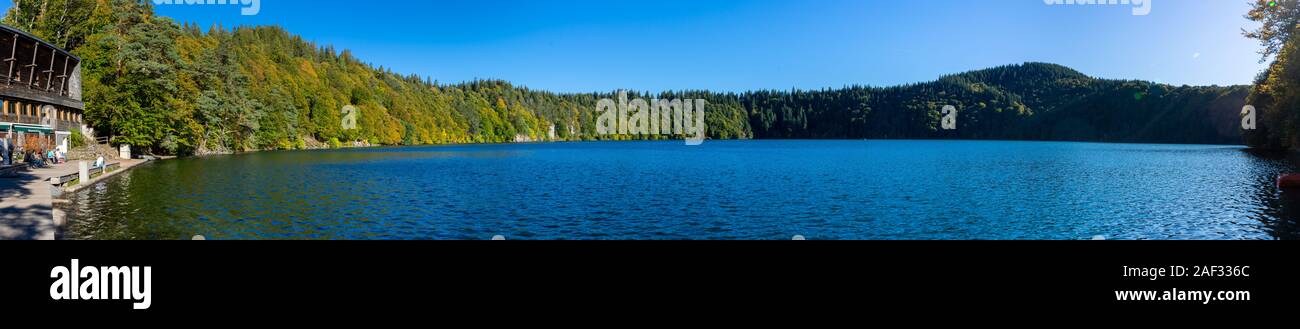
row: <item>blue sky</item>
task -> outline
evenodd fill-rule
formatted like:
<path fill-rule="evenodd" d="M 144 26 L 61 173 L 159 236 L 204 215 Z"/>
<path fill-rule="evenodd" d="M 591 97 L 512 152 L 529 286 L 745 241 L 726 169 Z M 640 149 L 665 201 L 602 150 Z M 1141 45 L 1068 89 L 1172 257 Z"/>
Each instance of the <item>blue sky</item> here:
<path fill-rule="evenodd" d="M 235 6 L 160 5 L 157 12 L 181 22 L 194 22 L 204 25 L 278 25 L 319 43 L 352 50 L 357 57 L 370 63 L 447 82 L 481 79 L 503 79 L 527 87 L 563 92 L 606 91 L 621 88 L 648 90 L 707 89 L 721 91 L 836 87 L 855 84 L 883 86 L 932 80 L 943 74 L 1029 61 L 1056 62 L 1098 77 L 1150 80 L 1181 85 L 1248 84 L 1264 66 L 1259 61 L 1257 42 L 1241 37 L 1241 29 L 1253 27 L 1244 17 L 1247 0 L 1152 0 L 1150 15 L 1132 16 L 1132 6 L 1047 6 L 1043 0 L 767 0 L 449 1 L 427 0 L 262 0 L 260 14 L 242 17 Z"/>

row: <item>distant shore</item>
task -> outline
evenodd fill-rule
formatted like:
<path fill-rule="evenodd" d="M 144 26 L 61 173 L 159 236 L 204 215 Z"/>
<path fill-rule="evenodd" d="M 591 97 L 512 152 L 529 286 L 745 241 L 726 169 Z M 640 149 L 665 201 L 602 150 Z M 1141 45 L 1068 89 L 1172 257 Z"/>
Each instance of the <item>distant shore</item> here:
<path fill-rule="evenodd" d="M 441 144 L 386 145 L 378 144 L 369 144 L 365 146 L 345 146 L 337 148 L 272 149 L 227 153 L 211 152 L 207 153 L 181 156 L 163 156 L 164 159 L 179 158 L 196 158 L 269 152 L 319 151 L 336 150 L 421 147 L 454 146 L 497 145 L 518 145 L 541 144 L 575 143 L 636 142 L 685 142 L 681 139 L 595 139 L 591 140 L 555 140 L 516 142 L 449 143 Z M 1250 148 L 1243 143 L 1202 144 L 1198 143 L 1127 141 L 1054 140 L 1032 139 L 959 139 L 925 138 L 875 139 L 817 138 L 808 139 L 706 139 L 705 144 L 712 142 L 779 141 L 940 141 L 963 142 L 1030 142 L 1053 143 L 1076 143 L 1154 145 L 1176 145 L 1233 146 Z M 1273 150 L 1252 149 L 1264 152 L 1285 152 Z"/>

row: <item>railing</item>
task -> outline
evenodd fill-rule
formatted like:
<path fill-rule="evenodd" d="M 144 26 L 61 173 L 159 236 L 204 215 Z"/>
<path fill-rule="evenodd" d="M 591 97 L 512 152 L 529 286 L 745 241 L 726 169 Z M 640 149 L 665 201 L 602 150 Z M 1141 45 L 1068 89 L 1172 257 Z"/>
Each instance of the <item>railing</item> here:
<path fill-rule="evenodd" d="M 58 90 L 59 85 L 55 84 L 47 84 L 46 82 L 39 80 L 35 84 L 30 84 L 26 81 L 15 80 L 11 81 L 7 78 L 3 77 L 3 73 L 0 73 L 0 88 L 20 88 L 52 96 L 69 97 L 69 90 L 65 87 L 63 91 Z"/>
<path fill-rule="evenodd" d="M 79 122 L 63 120 L 57 120 L 57 126 L 61 130 L 71 131 L 74 130 L 79 130 L 81 126 Z"/>
<path fill-rule="evenodd" d="M 40 118 L 36 116 L 31 116 L 12 114 L 0 114 L 0 122 L 6 122 L 26 124 L 40 124 Z"/>
<path fill-rule="evenodd" d="M 49 181 L 51 184 L 57 186 L 66 185 L 74 181 L 79 180 L 80 172 L 50 178 Z"/>
<path fill-rule="evenodd" d="M 7 86 L 15 86 L 46 93 L 61 96 L 67 96 L 65 92 L 60 92 L 52 89 L 50 85 L 41 80 L 38 80 L 34 83 L 30 84 L 26 81 L 21 81 L 17 80 L 9 81 L 9 79 L 0 74 L 0 84 L 3 84 Z"/>
<path fill-rule="evenodd" d="M 0 122 L 4 122 L 39 125 L 41 124 L 40 117 L 35 116 L 31 116 L 11 114 L 0 114 Z M 67 130 L 69 131 L 80 128 L 81 122 L 62 120 L 58 120 L 57 123 L 58 130 Z"/>
<path fill-rule="evenodd" d="M 88 175 L 91 180 L 100 177 L 109 173 L 121 170 L 121 162 L 116 162 L 107 164 L 101 167 L 91 168 L 88 169 Z M 79 172 L 69 174 L 50 178 L 48 181 L 53 185 L 58 186 L 62 186 L 67 185 L 72 182 L 77 181 L 79 185 L 87 182 L 79 182 L 80 178 L 80 172 Z"/>

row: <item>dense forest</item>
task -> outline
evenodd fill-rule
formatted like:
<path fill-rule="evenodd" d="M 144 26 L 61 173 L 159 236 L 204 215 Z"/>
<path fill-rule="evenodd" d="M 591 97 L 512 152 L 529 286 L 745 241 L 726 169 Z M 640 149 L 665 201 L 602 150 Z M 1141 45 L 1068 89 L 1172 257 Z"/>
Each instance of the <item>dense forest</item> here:
<path fill-rule="evenodd" d="M 2 21 L 62 47 L 82 58 L 86 117 L 98 134 L 155 154 L 204 154 L 262 150 L 337 147 L 356 141 L 374 145 L 399 145 L 605 139 L 667 138 L 675 136 L 603 136 L 595 134 L 596 104 L 600 98 L 613 98 L 616 93 L 560 94 L 514 86 L 504 81 L 477 81 L 447 84 L 425 77 L 398 74 L 353 57 L 348 51 L 309 42 L 278 27 L 202 28 L 155 15 L 148 0 L 17 0 Z M 1148 82 L 1097 79 L 1057 64 L 1026 63 L 952 75 L 931 82 L 891 87 L 852 86 L 818 90 L 770 90 L 739 93 L 721 93 L 698 90 L 648 94 L 631 91 L 631 97 L 705 99 L 707 134 L 712 139 L 781 139 L 942 138 L 1194 143 L 1240 143 L 1239 113 L 1251 89 L 1247 87 L 1180 87 Z M 960 129 L 950 131 L 939 129 L 944 105 L 958 107 Z M 356 129 L 343 129 L 341 108 L 354 104 L 359 110 Z"/>
<path fill-rule="evenodd" d="M 1279 1 L 1257 0 L 1246 17 L 1262 24 L 1259 29 L 1244 33 L 1247 37 L 1259 40 L 1262 47 L 1261 62 L 1272 60 L 1266 71 L 1258 75 L 1247 101 L 1257 108 L 1257 130 L 1244 132 L 1247 145 L 1258 148 L 1276 150 L 1293 150 L 1300 149 L 1300 97 L 1300 41 L 1294 37 L 1300 33 L 1300 3 L 1296 0 L 1284 0 Z"/>

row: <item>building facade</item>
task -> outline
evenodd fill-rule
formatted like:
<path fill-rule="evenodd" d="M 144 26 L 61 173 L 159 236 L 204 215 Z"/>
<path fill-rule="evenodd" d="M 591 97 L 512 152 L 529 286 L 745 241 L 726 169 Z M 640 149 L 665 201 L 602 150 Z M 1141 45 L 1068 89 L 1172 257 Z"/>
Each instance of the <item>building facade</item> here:
<path fill-rule="evenodd" d="M 9 144 L 21 151 L 45 151 L 56 149 L 65 152 L 69 151 L 72 131 L 79 130 L 86 136 L 93 136 L 88 127 L 83 124 L 84 103 L 82 99 L 80 59 L 49 43 L 14 27 L 0 24 L 0 109 L 0 138 L 9 138 Z"/>

